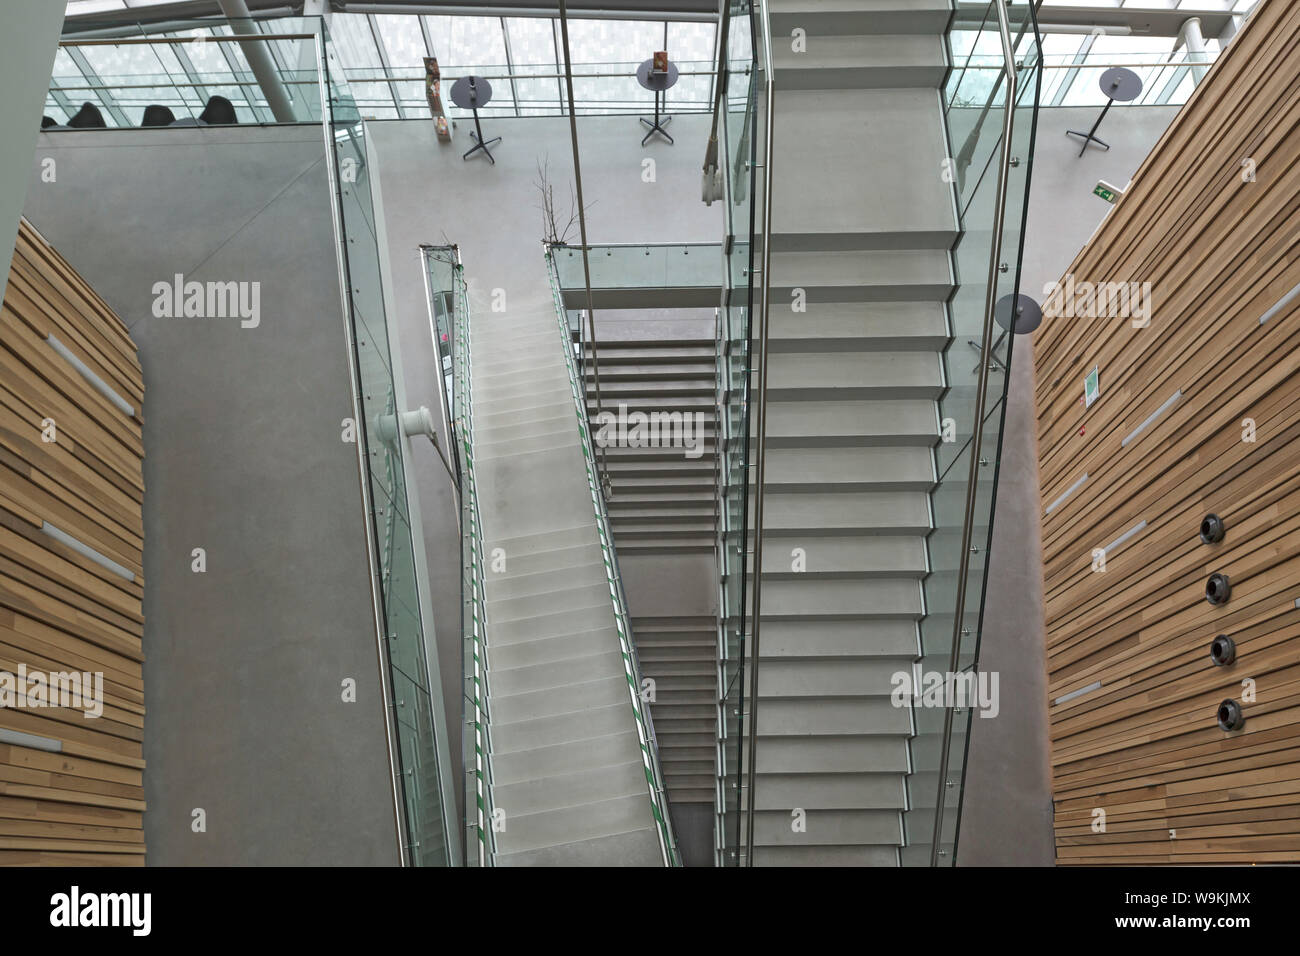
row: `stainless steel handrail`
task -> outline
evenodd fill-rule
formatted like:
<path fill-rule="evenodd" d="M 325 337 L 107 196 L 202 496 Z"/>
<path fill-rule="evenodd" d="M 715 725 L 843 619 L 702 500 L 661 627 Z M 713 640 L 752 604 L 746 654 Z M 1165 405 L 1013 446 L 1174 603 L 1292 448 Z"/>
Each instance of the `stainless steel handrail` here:
<path fill-rule="evenodd" d="M 759 378 L 760 384 L 756 430 L 753 573 L 752 586 L 753 597 L 749 644 L 750 682 L 747 771 L 745 865 L 752 866 L 755 804 L 758 687 L 761 608 L 761 574 L 766 443 L 765 438 L 768 374 L 768 345 L 771 255 L 774 104 L 774 75 L 770 26 L 763 0 L 754 0 L 762 38 L 765 102 L 763 214 L 763 263 L 760 271 L 761 291 Z"/>
<path fill-rule="evenodd" d="M 1016 64 L 1005 0 L 994 0 L 1003 50 L 1007 92 L 994 211 L 993 239 L 990 254 L 980 361 L 975 403 L 973 433 L 970 445 L 970 460 L 954 611 L 954 626 L 948 673 L 956 674 L 960 661 L 961 642 L 975 513 L 978 503 L 978 480 L 989 371 L 1001 262 L 1006 203 L 1017 97 Z M 950 701 L 945 705 L 944 726 L 938 775 L 935 817 L 930 854 L 930 866 L 938 866 L 954 715 L 954 709 Z"/>

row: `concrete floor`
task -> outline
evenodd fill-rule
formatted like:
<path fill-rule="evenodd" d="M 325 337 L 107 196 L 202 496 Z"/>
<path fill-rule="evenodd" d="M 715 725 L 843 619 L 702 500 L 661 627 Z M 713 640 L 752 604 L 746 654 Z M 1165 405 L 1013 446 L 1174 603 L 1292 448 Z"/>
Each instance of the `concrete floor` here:
<path fill-rule="evenodd" d="M 1052 799 L 1047 737 L 1046 662 L 1032 341 L 1023 335 L 1015 343 L 1002 450 L 981 649 L 981 670 L 1000 672 L 1001 711 L 996 719 L 973 719 L 966 771 L 958 860 L 960 866 L 1053 865 Z M 1176 114 L 1176 108 L 1135 107 L 1112 110 L 1100 134 L 1113 146 L 1109 153 L 1093 148 L 1080 159 L 1078 139 L 1064 135 L 1067 129 L 1089 129 L 1096 117 L 1095 109 L 1048 109 L 1040 112 L 1022 275 L 1021 290 L 1042 303 L 1044 284 L 1060 279 L 1111 207 L 1091 193 L 1099 178 L 1124 187 Z"/>

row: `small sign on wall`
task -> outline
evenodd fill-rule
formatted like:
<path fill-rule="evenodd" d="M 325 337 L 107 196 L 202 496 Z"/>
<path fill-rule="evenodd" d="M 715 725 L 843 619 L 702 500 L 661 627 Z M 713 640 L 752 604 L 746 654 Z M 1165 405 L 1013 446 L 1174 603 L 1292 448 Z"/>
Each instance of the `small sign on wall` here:
<path fill-rule="evenodd" d="M 1113 205 L 1124 195 L 1124 190 L 1105 181 L 1100 181 L 1094 188 L 1094 194 L 1109 203 Z"/>
<path fill-rule="evenodd" d="M 1099 383 L 1099 367 L 1095 366 L 1085 378 L 1085 390 L 1084 399 L 1086 408 L 1090 408 L 1099 396 L 1100 392 Z"/>

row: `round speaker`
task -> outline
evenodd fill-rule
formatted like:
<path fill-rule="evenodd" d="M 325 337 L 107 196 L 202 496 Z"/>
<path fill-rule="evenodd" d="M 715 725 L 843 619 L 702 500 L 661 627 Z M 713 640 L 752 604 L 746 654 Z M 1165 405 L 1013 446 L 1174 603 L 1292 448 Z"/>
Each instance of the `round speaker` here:
<path fill-rule="evenodd" d="M 1212 661 L 1216 666 L 1226 666 L 1232 664 L 1236 658 L 1235 642 L 1227 635 L 1219 635 L 1211 642 L 1210 653 Z"/>
<path fill-rule="evenodd" d="M 1213 605 L 1223 605 L 1229 600 L 1231 593 L 1230 581 L 1227 575 L 1215 572 L 1207 581 L 1205 591 L 1207 601 Z"/>
<path fill-rule="evenodd" d="M 1240 730 L 1244 727 L 1245 717 L 1240 704 L 1231 698 L 1221 702 L 1216 713 L 1217 722 L 1222 731 L 1229 732 Z"/>
<path fill-rule="evenodd" d="M 1218 543 L 1224 539 L 1226 528 L 1221 518 L 1214 514 L 1208 514 L 1202 521 L 1200 527 L 1200 539 L 1207 544 Z"/>

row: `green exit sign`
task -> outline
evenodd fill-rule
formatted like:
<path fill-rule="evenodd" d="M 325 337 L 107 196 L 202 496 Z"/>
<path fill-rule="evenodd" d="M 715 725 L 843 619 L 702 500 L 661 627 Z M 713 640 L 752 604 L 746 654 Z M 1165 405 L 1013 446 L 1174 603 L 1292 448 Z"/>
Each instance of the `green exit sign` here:
<path fill-rule="evenodd" d="M 1094 189 L 1094 194 L 1109 203 L 1114 204 L 1123 193 L 1117 188 L 1105 182 L 1099 182 Z"/>

